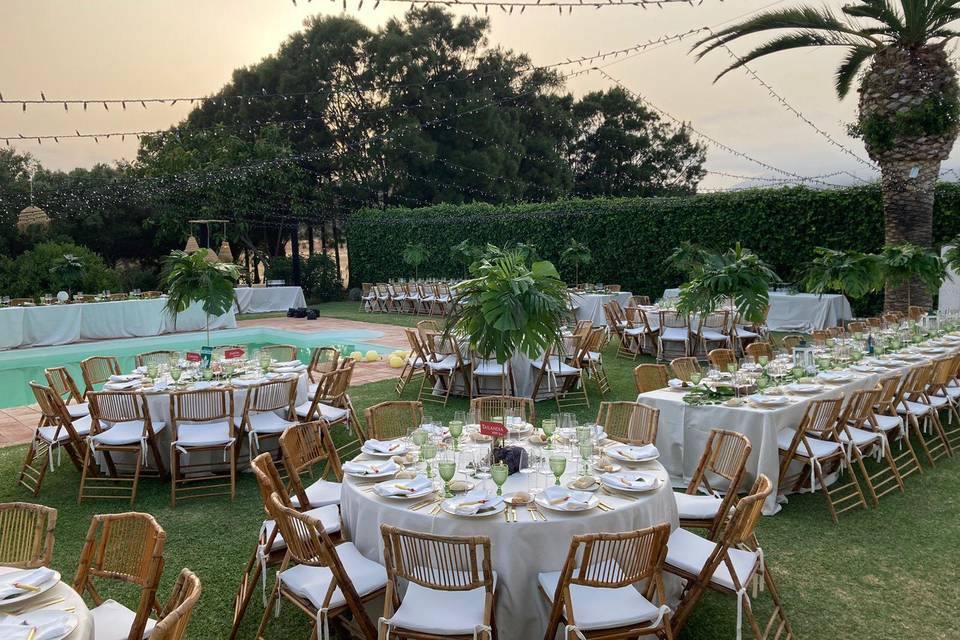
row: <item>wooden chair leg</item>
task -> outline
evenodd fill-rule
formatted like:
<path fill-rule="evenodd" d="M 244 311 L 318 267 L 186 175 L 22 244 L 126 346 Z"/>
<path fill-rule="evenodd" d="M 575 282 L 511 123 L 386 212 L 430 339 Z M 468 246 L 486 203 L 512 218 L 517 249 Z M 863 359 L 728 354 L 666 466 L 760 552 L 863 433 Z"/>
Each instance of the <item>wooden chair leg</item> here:
<path fill-rule="evenodd" d="M 170 463 L 171 465 L 171 508 L 176 508 L 177 492 L 177 487 L 179 480 L 179 455 L 174 445 L 171 445 Z"/>

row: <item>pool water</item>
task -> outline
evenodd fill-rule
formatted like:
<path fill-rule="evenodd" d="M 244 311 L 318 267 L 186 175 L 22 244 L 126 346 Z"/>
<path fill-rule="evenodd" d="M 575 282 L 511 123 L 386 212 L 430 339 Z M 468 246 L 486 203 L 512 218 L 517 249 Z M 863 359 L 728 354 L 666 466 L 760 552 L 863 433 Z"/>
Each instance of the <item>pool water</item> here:
<path fill-rule="evenodd" d="M 84 388 L 79 363 L 84 359 L 96 355 L 117 357 L 122 372 L 132 371 L 136 354 L 156 350 L 199 351 L 205 343 L 205 334 L 201 332 L 150 337 L 90 342 L 48 347 L 38 347 L 0 352 L 0 408 L 20 406 L 34 403 L 35 399 L 28 384 L 32 379 L 45 384 L 44 368 L 66 365 L 82 394 Z M 381 336 L 380 332 L 360 330 L 345 332 L 329 331 L 309 333 L 284 331 L 266 326 L 240 329 L 222 330 L 211 334 L 210 345 L 245 345 L 249 351 L 268 344 L 290 344 L 299 348 L 298 358 L 308 363 L 312 348 L 323 346 L 349 347 L 364 354 L 372 350 L 384 355 L 395 349 L 373 342 Z"/>

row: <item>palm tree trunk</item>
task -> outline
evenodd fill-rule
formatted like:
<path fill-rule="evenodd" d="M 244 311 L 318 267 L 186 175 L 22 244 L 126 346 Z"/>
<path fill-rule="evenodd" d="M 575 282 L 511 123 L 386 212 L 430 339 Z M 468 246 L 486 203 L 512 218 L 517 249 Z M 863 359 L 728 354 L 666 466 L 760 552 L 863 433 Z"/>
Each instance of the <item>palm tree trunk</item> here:
<path fill-rule="evenodd" d="M 904 160 L 882 162 L 883 205 L 885 218 L 885 241 L 888 245 L 910 243 L 929 248 L 932 244 L 932 223 L 935 189 L 940 167 L 940 160 Z M 907 312 L 910 303 L 929 309 L 932 303 L 932 294 L 917 280 L 897 286 L 887 285 L 885 289 L 885 310 Z M 910 178 L 910 173 L 916 167 L 920 173 L 914 178 Z"/>

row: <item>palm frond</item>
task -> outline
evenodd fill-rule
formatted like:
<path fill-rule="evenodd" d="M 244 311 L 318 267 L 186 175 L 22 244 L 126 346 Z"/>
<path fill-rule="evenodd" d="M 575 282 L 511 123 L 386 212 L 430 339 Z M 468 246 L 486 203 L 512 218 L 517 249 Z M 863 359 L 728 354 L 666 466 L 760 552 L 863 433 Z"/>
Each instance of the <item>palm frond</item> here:
<path fill-rule="evenodd" d="M 757 47 L 743 56 L 738 56 L 736 60 L 717 75 L 714 81 L 718 80 L 729 72 L 739 68 L 758 58 L 775 53 L 798 48 L 815 47 L 838 46 L 853 48 L 869 45 L 841 34 L 822 34 L 810 31 L 804 31 L 798 33 L 781 35 Z"/>
<path fill-rule="evenodd" d="M 857 4 L 845 5 L 842 9 L 843 13 L 850 16 L 869 18 L 880 22 L 887 26 L 885 27 L 898 36 L 903 33 L 905 27 L 903 19 L 894 6 L 889 3 L 888 0 L 862 0 Z"/>
<path fill-rule="evenodd" d="M 861 67 L 877 50 L 872 47 L 853 47 L 848 52 L 847 56 L 841 64 L 836 73 L 835 85 L 838 96 L 842 99 L 848 94 L 853 81 L 856 77 Z"/>

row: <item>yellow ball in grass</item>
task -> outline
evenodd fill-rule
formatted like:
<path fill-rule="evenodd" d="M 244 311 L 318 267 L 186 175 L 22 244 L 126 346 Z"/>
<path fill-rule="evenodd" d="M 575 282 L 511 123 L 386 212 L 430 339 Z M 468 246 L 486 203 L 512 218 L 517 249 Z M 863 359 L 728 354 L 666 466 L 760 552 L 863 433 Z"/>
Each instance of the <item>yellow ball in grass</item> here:
<path fill-rule="evenodd" d="M 358 351 L 354 351 L 350 354 L 350 358 L 357 362 L 361 362 L 363 359 L 363 354 Z"/>
<path fill-rule="evenodd" d="M 379 353 L 373 350 L 369 350 L 366 354 L 365 358 L 367 362 L 377 362 L 380 358 Z"/>
<path fill-rule="evenodd" d="M 394 355 L 389 358 L 389 366 L 392 368 L 402 368 L 404 364 L 404 359 L 396 355 Z"/>

